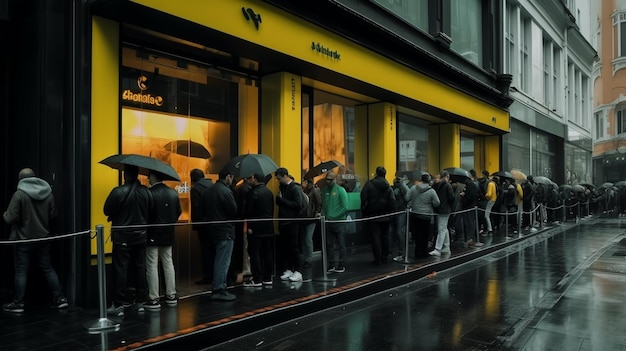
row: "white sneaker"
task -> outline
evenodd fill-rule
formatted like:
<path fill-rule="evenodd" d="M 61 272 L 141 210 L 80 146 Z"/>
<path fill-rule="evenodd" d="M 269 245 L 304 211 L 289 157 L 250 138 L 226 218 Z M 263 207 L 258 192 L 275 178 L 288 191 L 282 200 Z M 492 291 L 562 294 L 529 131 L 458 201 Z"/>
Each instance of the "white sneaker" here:
<path fill-rule="evenodd" d="M 284 281 L 289 279 L 289 278 L 295 273 L 290 270 L 286 270 L 281 276 L 280 279 Z"/>
<path fill-rule="evenodd" d="M 288 279 L 292 282 L 301 282 L 303 278 L 301 273 L 297 271 L 295 271 Z"/>
<path fill-rule="evenodd" d="M 429 255 L 434 256 L 441 256 L 441 252 L 438 250 L 436 249 L 432 251 L 429 254 Z"/>

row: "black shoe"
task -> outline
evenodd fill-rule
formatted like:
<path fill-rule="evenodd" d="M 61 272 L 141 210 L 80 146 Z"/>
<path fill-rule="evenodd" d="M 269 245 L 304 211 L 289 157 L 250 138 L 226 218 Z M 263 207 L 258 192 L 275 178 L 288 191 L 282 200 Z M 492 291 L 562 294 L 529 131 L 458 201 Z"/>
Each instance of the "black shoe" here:
<path fill-rule="evenodd" d="M 159 299 L 157 298 L 158 299 L 151 300 L 145 303 L 143 306 L 146 309 L 155 311 L 161 309 L 161 305 Z"/>
<path fill-rule="evenodd" d="M 53 308 L 60 309 L 67 308 L 69 305 L 66 297 L 57 297 L 52 303 L 50 307 Z"/>
<path fill-rule="evenodd" d="M 234 301 L 236 298 L 236 296 L 232 294 L 225 290 L 217 290 L 219 291 L 214 291 L 210 298 L 211 300 L 218 301 Z"/>
<path fill-rule="evenodd" d="M 9 312 L 16 313 L 20 313 L 24 312 L 24 304 L 22 303 L 16 303 L 12 302 L 3 305 L 3 310 Z"/>

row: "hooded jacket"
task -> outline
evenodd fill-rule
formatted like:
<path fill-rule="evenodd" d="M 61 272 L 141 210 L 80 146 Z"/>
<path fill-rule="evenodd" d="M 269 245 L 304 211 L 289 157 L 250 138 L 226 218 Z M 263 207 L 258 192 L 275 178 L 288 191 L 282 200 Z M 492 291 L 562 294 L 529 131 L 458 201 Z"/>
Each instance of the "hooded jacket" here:
<path fill-rule="evenodd" d="M 51 186 L 45 181 L 36 177 L 30 177 L 19 180 L 17 190 L 12 197 L 6 211 L 3 215 L 5 222 L 12 225 L 9 240 L 21 240 L 47 237 L 49 233 L 50 220 L 57 216 Z"/>
<path fill-rule="evenodd" d="M 235 240 L 235 227 L 233 222 L 227 221 L 237 219 L 238 209 L 233 191 L 223 180 L 218 180 L 214 185 L 205 189 L 202 195 L 202 211 L 207 221 L 214 221 L 220 223 L 213 223 L 209 224 L 208 229 L 211 240 L 215 242 L 230 240 Z"/>
<path fill-rule="evenodd" d="M 454 203 L 454 192 L 452 187 L 450 183 L 444 180 L 442 180 L 439 184 L 437 191 L 437 195 L 440 201 L 440 205 L 437 209 L 437 213 L 444 214 L 449 214 L 452 212 L 452 208 Z"/>
<path fill-rule="evenodd" d="M 417 185 L 413 186 L 405 196 L 409 208 L 414 212 L 416 212 L 418 218 L 425 219 L 430 219 L 434 213 L 434 209 L 440 205 L 440 201 L 438 196 L 434 189 L 428 183 L 418 183 Z"/>
<path fill-rule="evenodd" d="M 384 177 L 377 176 L 366 183 L 363 188 L 360 194 L 361 200 L 361 208 L 364 216 L 373 216 L 391 213 L 395 207 L 395 199 L 393 191 L 390 185 Z"/>
<path fill-rule="evenodd" d="M 273 218 L 274 212 L 274 194 L 267 188 L 265 184 L 261 183 L 252 187 L 247 193 L 247 199 L 245 203 L 244 214 L 244 219 L 269 219 Z M 247 221 L 247 228 L 251 230 L 251 235 L 258 237 L 266 237 L 274 235 L 274 225 L 273 221 L 268 220 L 266 221 Z"/>
<path fill-rule="evenodd" d="M 304 194 L 301 185 L 292 180 L 289 184 L 280 184 L 279 191 L 282 196 L 276 195 L 276 204 L 278 207 L 278 218 L 296 218 L 300 217 L 301 210 L 309 204 L 303 202 L 304 198 L 301 194 Z M 283 221 L 278 224 L 286 224 L 287 222 Z"/>
<path fill-rule="evenodd" d="M 175 224 L 182 213 L 181 207 L 177 192 L 173 189 L 162 183 L 157 183 L 149 188 L 152 195 L 153 204 L 149 222 L 151 224 Z M 149 227 L 147 245 L 150 246 L 172 246 L 174 242 L 175 226 L 157 226 Z"/>
<path fill-rule="evenodd" d="M 206 221 L 202 209 L 201 197 L 204 190 L 213 185 L 212 179 L 201 179 L 194 184 L 191 189 L 190 195 L 191 205 L 191 217 L 192 223 L 198 222 L 202 222 Z M 197 225 L 192 225 L 192 229 L 197 230 L 202 229 Z"/>

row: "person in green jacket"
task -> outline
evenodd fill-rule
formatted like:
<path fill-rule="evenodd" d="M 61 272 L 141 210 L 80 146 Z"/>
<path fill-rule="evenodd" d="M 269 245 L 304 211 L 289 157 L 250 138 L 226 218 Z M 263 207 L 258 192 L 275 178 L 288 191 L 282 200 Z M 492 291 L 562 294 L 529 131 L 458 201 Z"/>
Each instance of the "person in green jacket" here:
<path fill-rule="evenodd" d="M 344 221 L 346 217 L 348 203 L 346 190 L 337 184 L 336 179 L 336 174 L 330 171 L 325 174 L 325 185 L 322 191 L 322 214 L 329 222 L 326 223 L 326 230 L 327 238 L 326 242 L 328 257 L 328 272 L 333 273 L 340 273 L 345 272 L 345 260 L 347 253 L 345 242 L 346 228 L 346 223 Z M 334 243 L 336 241 L 339 248 L 339 260 L 337 265 L 335 264 Z M 342 221 L 340 222 L 332 222 L 334 221 Z"/>

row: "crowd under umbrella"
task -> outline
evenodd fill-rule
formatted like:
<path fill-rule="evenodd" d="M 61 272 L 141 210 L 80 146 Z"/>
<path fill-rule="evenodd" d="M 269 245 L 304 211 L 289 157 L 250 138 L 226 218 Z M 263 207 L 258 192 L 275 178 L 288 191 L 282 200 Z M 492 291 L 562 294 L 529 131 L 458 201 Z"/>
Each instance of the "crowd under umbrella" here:
<path fill-rule="evenodd" d="M 463 183 L 468 179 L 472 179 L 471 174 L 466 170 L 462 168 L 456 167 L 452 167 L 448 168 L 443 169 L 446 171 L 450 174 L 450 178 L 452 182 Z"/>
<path fill-rule="evenodd" d="M 140 174 L 147 176 L 152 172 L 157 172 L 162 180 L 182 181 L 173 167 L 153 157 L 136 154 L 118 154 L 107 157 L 99 162 L 99 163 L 124 172 L 126 166 L 136 166 Z"/>
<path fill-rule="evenodd" d="M 320 163 L 312 168 L 304 175 L 304 179 L 312 179 L 329 171 L 333 169 L 338 167 L 342 167 L 343 165 L 342 163 L 336 160 L 328 160 L 330 161 L 325 161 Z"/>
<path fill-rule="evenodd" d="M 502 178 L 513 180 L 515 179 L 512 174 L 511 172 L 505 171 L 499 171 L 494 173 L 493 172 L 492 176 Z"/>
<path fill-rule="evenodd" d="M 606 182 L 602 184 L 599 188 L 609 189 L 614 187 L 614 183 L 610 182 Z"/>
<path fill-rule="evenodd" d="M 256 174 L 260 174 L 266 177 L 277 170 L 278 168 L 277 164 L 268 156 L 264 154 L 243 154 L 245 155 L 240 155 L 232 159 L 226 164 L 224 168 L 229 170 L 237 179 L 246 178 Z"/>
<path fill-rule="evenodd" d="M 578 185 L 580 185 L 590 190 L 591 190 L 595 189 L 595 185 L 588 183 L 581 183 Z"/>
<path fill-rule="evenodd" d="M 587 190 L 584 186 L 579 184 L 574 184 L 576 185 L 572 185 L 572 191 L 576 192 L 577 193 L 583 193 Z"/>
<path fill-rule="evenodd" d="M 621 188 L 626 187 L 626 180 L 622 180 L 622 181 L 615 182 L 614 185 L 616 187 Z"/>

